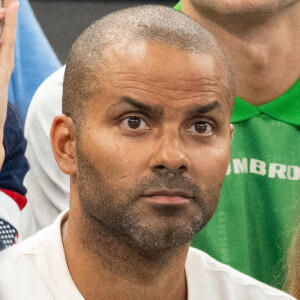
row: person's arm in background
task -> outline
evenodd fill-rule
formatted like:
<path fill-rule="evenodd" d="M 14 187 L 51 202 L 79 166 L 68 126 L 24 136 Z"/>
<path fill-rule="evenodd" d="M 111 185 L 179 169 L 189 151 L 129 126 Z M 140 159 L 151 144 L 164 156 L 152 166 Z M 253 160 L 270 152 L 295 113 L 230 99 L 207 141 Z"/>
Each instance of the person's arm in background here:
<path fill-rule="evenodd" d="M 9 102 L 13 104 L 21 118 L 22 126 L 26 119 L 25 134 L 27 141 L 26 157 L 30 165 L 30 170 L 28 171 L 24 180 L 24 184 L 27 189 L 26 196 L 28 200 L 27 204 L 21 212 L 21 219 L 19 235 L 19 240 L 27 237 L 36 231 L 36 226 L 35 213 L 43 224 L 52 223 L 53 212 L 60 211 L 68 205 L 68 198 L 64 201 L 59 199 L 64 198 L 64 189 L 61 193 L 61 174 L 53 174 L 51 166 L 53 163 L 57 170 L 62 173 L 57 167 L 53 156 L 49 138 L 52 121 L 55 115 L 61 113 L 61 100 L 63 72 L 61 78 L 59 75 L 59 84 L 54 80 L 53 84 L 47 90 L 44 97 L 35 100 L 36 96 L 33 97 L 40 84 L 54 72 L 59 69 L 61 65 L 39 24 L 35 16 L 28 0 L 19 0 L 18 22 L 14 52 L 15 58 L 15 68 L 10 80 L 8 96 Z M 48 173 L 51 179 L 55 176 L 52 187 L 48 183 Z M 68 177 L 64 174 L 68 181 L 62 185 L 69 190 L 69 182 Z M 46 202 L 50 198 L 55 198 L 54 204 Z M 46 189 L 42 189 L 46 184 Z M 58 95 L 58 99 L 54 98 Z"/>
<path fill-rule="evenodd" d="M 17 18 L 18 2 L 14 0 L 5 0 L 5 8 L 1 8 L 0 18 L 4 20 L 4 25 L 2 31 L 2 35 L 0 41 L 0 170 L 4 160 L 5 152 L 3 144 L 3 137 L 4 125 L 6 118 L 7 107 L 8 97 L 8 90 L 9 82 L 14 66 L 14 43 L 15 39 L 17 22 Z"/>
<path fill-rule="evenodd" d="M 8 88 L 9 82 L 14 66 L 14 44 L 16 31 L 18 3 L 14 0 L 5 0 L 5 7 L 1 12 L 1 18 L 4 18 L 4 24 L 2 34 L 0 41 L 0 149 L 0 165 L 1 169 L 0 174 L 0 251 L 14 244 L 17 240 L 19 227 L 20 211 L 25 205 L 27 201 L 25 196 L 26 190 L 23 184 L 24 177 L 29 168 L 28 163 L 25 157 L 26 141 L 24 137 L 22 126 L 18 117 L 17 113 L 12 105 L 8 103 Z"/>

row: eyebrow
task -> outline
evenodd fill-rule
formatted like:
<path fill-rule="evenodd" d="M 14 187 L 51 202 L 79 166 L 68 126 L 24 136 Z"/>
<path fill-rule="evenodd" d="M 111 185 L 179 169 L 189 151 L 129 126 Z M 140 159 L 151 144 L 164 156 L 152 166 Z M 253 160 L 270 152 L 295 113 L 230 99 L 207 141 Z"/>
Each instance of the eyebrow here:
<path fill-rule="evenodd" d="M 163 118 L 164 114 L 164 109 L 160 106 L 156 105 L 152 105 L 146 104 L 130 97 L 126 96 L 123 96 L 119 98 L 119 99 L 111 108 L 115 107 L 119 107 L 121 108 L 125 107 L 129 105 L 133 107 L 146 114 L 159 118 Z"/>
<path fill-rule="evenodd" d="M 186 115 L 200 115 L 205 114 L 215 109 L 222 110 L 219 102 L 217 101 L 215 101 L 211 103 L 206 105 L 198 105 L 192 108 L 187 110 Z"/>
<path fill-rule="evenodd" d="M 112 105 L 109 110 L 110 111 L 111 109 L 118 108 L 123 109 L 128 107 L 128 105 L 158 120 L 164 118 L 164 108 L 158 105 L 152 105 L 146 104 L 130 97 L 128 96 L 123 96 L 119 98 L 117 102 Z M 197 105 L 189 109 L 184 113 L 186 117 L 203 115 L 215 109 L 222 110 L 219 102 L 217 101 L 213 101 L 213 102 L 206 105 Z"/>

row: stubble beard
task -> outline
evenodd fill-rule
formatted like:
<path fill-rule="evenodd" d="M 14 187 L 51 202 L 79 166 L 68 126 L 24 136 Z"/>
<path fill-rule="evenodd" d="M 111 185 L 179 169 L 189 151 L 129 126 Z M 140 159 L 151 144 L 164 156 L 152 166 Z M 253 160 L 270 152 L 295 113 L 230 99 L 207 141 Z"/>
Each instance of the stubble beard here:
<path fill-rule="evenodd" d="M 163 252 L 173 252 L 189 243 L 194 236 L 205 226 L 212 216 L 216 208 L 220 194 L 222 183 L 217 183 L 208 191 L 203 191 L 196 185 L 182 175 L 178 175 L 170 177 L 167 173 L 159 176 L 155 175 L 151 178 L 148 178 L 143 180 L 130 189 L 125 189 L 107 184 L 103 177 L 95 168 L 89 160 L 77 148 L 78 170 L 78 178 L 77 182 L 79 199 L 82 211 L 85 218 L 85 224 L 88 234 L 82 236 L 84 245 L 96 249 L 95 245 L 100 245 L 109 247 L 111 251 L 116 250 L 112 246 L 115 242 L 127 248 L 132 252 L 148 260 L 159 260 Z M 192 218 L 181 223 L 177 222 L 172 223 L 172 225 L 161 228 L 150 222 L 143 224 L 143 212 L 135 209 L 139 204 L 140 198 L 143 192 L 153 189 L 179 189 L 183 191 L 193 192 L 196 196 L 194 200 L 195 213 L 193 214 Z M 164 218 L 177 218 L 180 214 L 180 208 L 172 206 L 157 209 L 157 214 Z"/>

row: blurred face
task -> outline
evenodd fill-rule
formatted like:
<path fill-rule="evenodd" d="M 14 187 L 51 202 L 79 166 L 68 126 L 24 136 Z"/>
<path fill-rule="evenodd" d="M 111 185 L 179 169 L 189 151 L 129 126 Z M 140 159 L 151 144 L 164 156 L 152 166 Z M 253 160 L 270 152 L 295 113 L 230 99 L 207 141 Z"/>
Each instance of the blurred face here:
<path fill-rule="evenodd" d="M 218 14 L 234 14 L 257 13 L 271 13 L 280 12 L 283 8 L 296 3 L 300 0 L 183 0 L 183 2 L 190 2 L 200 13 L 201 11 L 208 12 L 214 12 Z"/>
<path fill-rule="evenodd" d="M 80 201 L 85 216 L 118 238 L 146 251 L 155 251 L 185 244 L 208 222 L 216 209 L 222 184 L 229 161 L 232 128 L 230 124 L 231 104 L 224 67 L 219 59 L 207 54 L 188 53 L 160 45 L 138 44 L 131 43 L 106 50 L 110 54 L 105 58 L 109 61 L 101 75 L 101 92 L 95 94 L 86 104 L 80 136 L 77 141 L 77 188 Z"/>

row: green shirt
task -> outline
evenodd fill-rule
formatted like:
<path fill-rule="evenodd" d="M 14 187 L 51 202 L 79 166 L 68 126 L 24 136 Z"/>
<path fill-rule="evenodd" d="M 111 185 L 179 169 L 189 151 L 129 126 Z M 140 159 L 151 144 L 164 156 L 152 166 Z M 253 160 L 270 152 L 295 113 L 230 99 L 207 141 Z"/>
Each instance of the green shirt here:
<path fill-rule="evenodd" d="M 297 224 L 297 217 L 300 206 L 300 88 L 300 78 L 288 91 L 276 100 L 261 106 L 254 106 L 237 97 L 236 97 L 232 119 L 235 129 L 232 145 L 230 164 L 221 193 L 221 198 L 217 211 L 209 223 L 192 241 L 193 246 L 203 250 L 217 259 L 239 270 L 268 284 L 281 288 L 284 282 L 287 251 L 290 245 L 294 230 Z"/>

